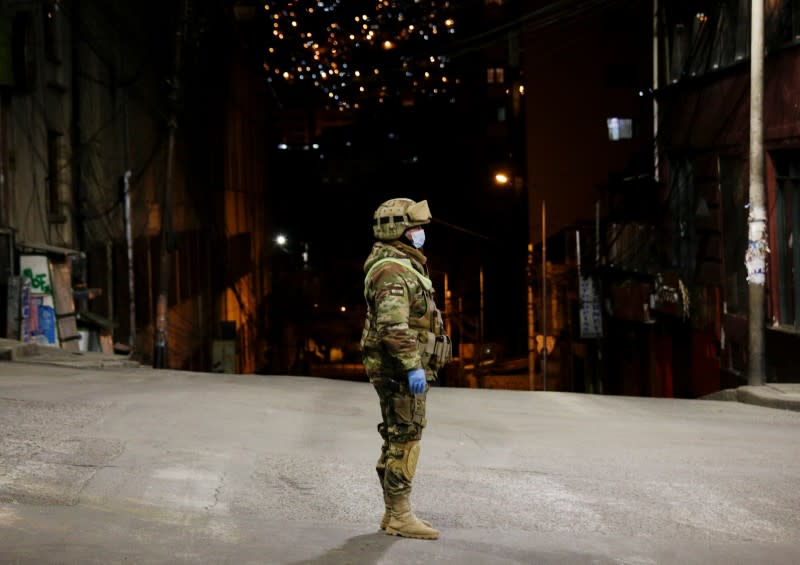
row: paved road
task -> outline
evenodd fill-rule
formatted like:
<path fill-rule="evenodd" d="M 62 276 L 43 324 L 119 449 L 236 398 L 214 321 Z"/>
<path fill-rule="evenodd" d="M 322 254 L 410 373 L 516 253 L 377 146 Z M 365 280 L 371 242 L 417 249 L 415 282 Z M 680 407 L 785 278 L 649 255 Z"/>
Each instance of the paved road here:
<path fill-rule="evenodd" d="M 382 512 L 380 491 L 373 468 L 379 448 L 377 399 L 369 384 L 299 377 L 229 376 L 130 368 L 93 370 L 0 361 L 0 563 L 130 563 L 401 564 L 412 563 L 503 564 L 800 563 L 800 413 L 729 402 L 631 398 L 556 393 L 434 388 L 429 397 L 429 418 L 412 502 L 417 512 L 443 531 L 439 541 L 405 540 L 384 535 L 376 529 Z"/>

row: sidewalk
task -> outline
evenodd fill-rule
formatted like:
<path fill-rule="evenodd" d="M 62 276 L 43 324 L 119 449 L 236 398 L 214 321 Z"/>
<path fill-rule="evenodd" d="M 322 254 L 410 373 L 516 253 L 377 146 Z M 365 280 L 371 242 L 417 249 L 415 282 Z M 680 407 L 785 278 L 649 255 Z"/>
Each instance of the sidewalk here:
<path fill-rule="evenodd" d="M 35 344 L 27 344 L 19 341 L 0 338 L 0 361 L 13 361 L 27 363 L 37 363 L 76 368 L 94 369 L 107 368 L 138 367 L 139 363 L 130 359 L 127 355 L 110 354 L 95 352 L 72 352 L 55 347 L 43 346 Z"/>
<path fill-rule="evenodd" d="M 773 408 L 800 411 L 800 383 L 769 383 L 759 386 L 742 386 L 735 389 L 728 389 L 713 393 L 702 398 L 709 400 L 720 400 L 735 401 Z"/>

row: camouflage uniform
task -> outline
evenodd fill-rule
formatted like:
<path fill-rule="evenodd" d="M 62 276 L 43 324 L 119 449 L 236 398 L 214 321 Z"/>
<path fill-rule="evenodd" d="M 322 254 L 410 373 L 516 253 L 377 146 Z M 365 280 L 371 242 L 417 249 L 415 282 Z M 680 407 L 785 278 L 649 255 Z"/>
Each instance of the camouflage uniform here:
<path fill-rule="evenodd" d="M 419 449 L 418 445 L 425 425 L 426 393 L 414 395 L 409 392 L 406 377 L 409 370 L 421 367 L 425 369 L 427 381 L 435 380 L 436 363 L 425 350 L 431 333 L 435 336 L 442 334 L 442 321 L 433 299 L 433 290 L 426 275 L 425 256 L 414 248 L 398 241 L 375 243 L 364 267 L 368 275 L 365 281 L 365 294 L 368 305 L 368 312 L 362 344 L 363 358 L 366 372 L 380 399 L 382 421 L 377 428 L 384 442 L 376 468 L 386 493 L 392 495 L 409 494 Z M 381 259 L 407 260 L 408 266 Z"/>
<path fill-rule="evenodd" d="M 376 467 L 383 491 L 385 510 L 380 526 L 387 534 L 420 539 L 438 539 L 439 533 L 429 523 L 416 517 L 411 510 L 409 498 L 419 455 L 419 444 L 425 424 L 425 403 L 429 382 L 436 378 L 436 371 L 450 360 L 450 340 L 442 331 L 442 318 L 433 299 L 433 285 L 427 275 L 426 260 L 420 249 L 425 242 L 425 232 L 420 227 L 432 220 L 427 200 L 416 202 L 407 198 L 393 198 L 380 205 L 374 214 L 372 229 L 377 240 L 364 264 L 364 297 L 367 302 L 367 315 L 361 340 L 361 347 L 365 370 L 380 399 L 382 422 L 377 426 L 383 442 Z M 405 244 L 402 239 L 412 242 L 415 247 Z"/>
<path fill-rule="evenodd" d="M 432 220 L 427 201 L 417 202 L 404 198 L 387 200 L 377 209 L 373 218 L 373 234 L 378 239 L 364 265 L 365 274 L 364 293 L 367 304 L 367 313 L 361 344 L 365 370 L 379 397 L 382 419 L 378 429 L 383 441 L 376 469 L 384 492 L 385 512 L 380 526 L 387 534 L 424 539 L 438 539 L 439 533 L 428 522 L 418 519 L 410 509 L 409 497 L 419 454 L 419 444 L 426 422 L 425 415 L 427 383 L 434 380 L 438 369 L 450 360 L 450 340 L 443 332 L 441 316 L 435 305 L 432 284 L 427 275 L 426 259 L 421 251 L 400 240 L 409 237 L 417 248 L 424 244 L 424 232 L 419 228 Z M 413 394 L 408 386 L 411 379 L 417 394 Z"/>

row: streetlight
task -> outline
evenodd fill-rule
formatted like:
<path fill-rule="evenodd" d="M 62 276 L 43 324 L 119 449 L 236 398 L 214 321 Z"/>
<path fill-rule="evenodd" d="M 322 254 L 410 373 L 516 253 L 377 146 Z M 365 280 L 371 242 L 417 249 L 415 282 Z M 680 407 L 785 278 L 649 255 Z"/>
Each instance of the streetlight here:
<path fill-rule="evenodd" d="M 286 253 L 291 253 L 291 250 L 287 246 L 288 242 L 288 238 L 283 234 L 278 234 L 274 240 L 277 245 Z M 309 268 L 309 245 L 306 241 L 301 244 L 303 249 L 300 255 L 302 258 L 304 271 Z"/>
<path fill-rule="evenodd" d="M 494 178 L 495 184 L 499 186 L 507 186 L 510 182 L 510 178 L 508 174 L 502 171 L 495 172 Z"/>
<path fill-rule="evenodd" d="M 293 364 L 287 357 L 287 367 L 290 371 L 304 374 L 308 372 L 306 353 L 308 346 L 308 336 L 309 296 L 309 242 L 293 242 L 283 233 L 277 233 L 273 240 L 282 255 L 288 256 L 279 269 L 280 281 L 289 286 L 281 286 L 280 294 L 286 294 L 281 302 L 285 302 L 289 298 L 289 303 L 295 306 L 290 314 L 282 309 L 276 316 L 284 316 L 281 343 L 288 342 L 286 331 L 289 326 L 299 328 L 299 333 L 296 337 L 295 351 Z M 302 260 L 302 268 L 297 263 L 297 256 Z M 291 346 L 289 346 L 289 356 L 291 356 Z"/>

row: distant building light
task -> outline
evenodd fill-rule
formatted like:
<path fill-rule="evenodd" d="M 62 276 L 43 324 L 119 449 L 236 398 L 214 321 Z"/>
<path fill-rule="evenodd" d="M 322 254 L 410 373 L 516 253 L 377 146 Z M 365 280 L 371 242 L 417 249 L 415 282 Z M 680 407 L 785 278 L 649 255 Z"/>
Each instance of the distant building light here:
<path fill-rule="evenodd" d="M 625 139 L 631 139 L 633 135 L 632 119 L 626 119 L 615 117 L 607 118 L 607 125 L 609 140 L 613 141 L 617 141 Z"/>
<path fill-rule="evenodd" d="M 341 306 L 340 309 L 341 312 L 346 312 L 346 306 Z"/>
<path fill-rule="evenodd" d="M 499 186 L 504 186 L 508 184 L 510 180 L 508 175 L 503 172 L 499 172 L 494 175 L 495 183 Z"/>
<path fill-rule="evenodd" d="M 318 143 L 314 143 L 313 145 L 312 143 L 312 148 L 315 150 L 319 149 L 319 147 L 320 147 Z"/>
<path fill-rule="evenodd" d="M 287 237 L 282 234 L 280 234 L 276 236 L 275 241 L 279 246 L 285 246 L 287 242 Z"/>
<path fill-rule="evenodd" d="M 285 143 L 282 143 L 278 144 L 278 149 L 282 150 L 286 150 L 288 149 L 288 145 Z"/>

